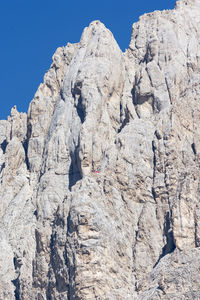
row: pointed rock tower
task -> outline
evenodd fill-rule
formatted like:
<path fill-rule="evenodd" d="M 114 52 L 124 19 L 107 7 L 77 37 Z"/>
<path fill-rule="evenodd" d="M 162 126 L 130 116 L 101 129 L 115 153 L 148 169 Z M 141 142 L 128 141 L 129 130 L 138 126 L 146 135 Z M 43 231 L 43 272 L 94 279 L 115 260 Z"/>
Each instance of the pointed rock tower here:
<path fill-rule="evenodd" d="M 159 11 L 143 15 L 133 27 L 130 45 L 125 54 L 121 51 L 112 34 L 100 21 L 94 21 L 84 30 L 80 42 L 56 49 L 51 66 L 29 106 L 28 115 L 19 113 L 14 106 L 7 121 L 0 121 L 0 300 L 92 300 L 196 299 L 200 299 L 200 172 L 200 5 L 200 0 L 179 0 L 174 10 Z"/>

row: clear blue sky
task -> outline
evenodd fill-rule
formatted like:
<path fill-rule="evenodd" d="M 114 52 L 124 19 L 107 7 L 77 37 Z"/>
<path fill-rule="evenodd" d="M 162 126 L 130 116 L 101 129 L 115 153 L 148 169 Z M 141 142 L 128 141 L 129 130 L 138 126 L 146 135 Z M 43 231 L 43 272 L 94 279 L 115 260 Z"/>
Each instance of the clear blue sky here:
<path fill-rule="evenodd" d="M 69 42 L 78 42 L 84 27 L 88 26 L 90 22 L 97 19 L 104 23 L 112 32 L 122 50 L 128 47 L 131 35 L 131 31 L 132 23 L 138 21 L 139 16 L 144 13 L 153 11 L 173 8 L 175 4 L 175 0 L 164 0 L 160 1 L 154 0 L 149 1 L 143 0 L 138 1 L 130 0 L 84 0 L 69 1 L 65 0 L 58 0 L 54 1 L 50 0 L 0 0 L 0 56 L 1 60 L 0 75 L 0 119 L 6 119 L 9 114 L 12 106 L 17 105 L 17 110 L 27 112 L 28 106 L 34 95 L 38 86 L 43 80 L 43 76 L 48 69 L 51 63 L 51 58 L 57 47 L 65 45 Z"/>

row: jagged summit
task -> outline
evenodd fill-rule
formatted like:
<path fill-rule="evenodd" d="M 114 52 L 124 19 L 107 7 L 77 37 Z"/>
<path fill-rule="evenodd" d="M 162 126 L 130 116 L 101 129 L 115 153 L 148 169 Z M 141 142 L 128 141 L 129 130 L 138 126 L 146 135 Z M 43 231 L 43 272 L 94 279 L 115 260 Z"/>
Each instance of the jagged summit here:
<path fill-rule="evenodd" d="M 199 73 L 200 63 L 200 16 L 197 1 L 177 1 L 176 9 L 146 14 L 134 25 L 130 45 L 126 52 L 122 53 L 111 32 L 99 21 L 95 21 L 85 28 L 79 43 L 69 44 L 56 50 L 50 67 L 30 104 L 27 114 L 18 112 L 14 106 L 7 121 L 0 121 L 0 300 L 16 300 L 79 299 L 83 300 L 104 299 L 114 300 L 173 299 L 200 299 L 200 207 L 199 203 L 200 119 L 199 101 L 200 97 Z"/>

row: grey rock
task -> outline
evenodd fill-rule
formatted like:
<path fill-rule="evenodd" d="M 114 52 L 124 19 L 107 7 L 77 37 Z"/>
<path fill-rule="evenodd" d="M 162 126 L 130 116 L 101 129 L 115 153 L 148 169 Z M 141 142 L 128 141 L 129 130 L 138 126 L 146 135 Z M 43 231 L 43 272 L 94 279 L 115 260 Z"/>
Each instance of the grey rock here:
<path fill-rule="evenodd" d="M 199 188 L 200 137 L 199 130 L 200 111 L 198 103 L 200 94 L 199 80 L 200 41 L 200 5 L 198 0 L 179 0 L 174 10 L 158 11 L 143 16 L 134 24 L 130 45 L 123 54 L 111 33 L 100 21 L 95 21 L 85 28 L 79 43 L 56 49 L 51 66 L 29 106 L 28 114 L 19 113 L 14 106 L 8 119 L 0 122 L 0 261 L 0 300 L 25 299 L 83 299 L 87 300 L 100 299 L 200 299 L 199 273 L 200 221 Z"/>

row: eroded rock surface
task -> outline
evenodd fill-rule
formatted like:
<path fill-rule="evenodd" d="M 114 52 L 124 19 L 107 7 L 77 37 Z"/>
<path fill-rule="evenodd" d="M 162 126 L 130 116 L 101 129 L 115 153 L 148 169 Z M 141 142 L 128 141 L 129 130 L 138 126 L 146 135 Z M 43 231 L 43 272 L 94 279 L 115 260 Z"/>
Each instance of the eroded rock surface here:
<path fill-rule="evenodd" d="M 0 121 L 0 223 L 0 300 L 51 299 L 115 300 L 129 299 L 200 299 L 200 190 L 199 166 L 200 162 L 200 72 L 200 0 L 179 0 L 174 10 L 158 11 L 143 16 L 134 24 L 130 46 L 123 54 L 110 31 L 100 21 L 94 21 L 84 30 L 80 42 L 56 49 L 52 64 L 29 107 L 28 114 L 19 113 L 14 106 L 7 121 Z"/>

